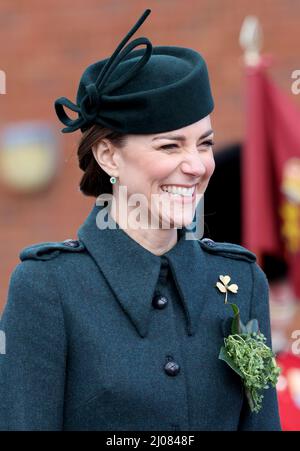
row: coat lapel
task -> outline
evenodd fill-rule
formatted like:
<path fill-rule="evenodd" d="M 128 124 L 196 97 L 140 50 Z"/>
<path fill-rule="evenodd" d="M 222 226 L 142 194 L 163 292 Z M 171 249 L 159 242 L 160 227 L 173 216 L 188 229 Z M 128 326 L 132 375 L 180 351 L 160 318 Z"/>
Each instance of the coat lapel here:
<path fill-rule="evenodd" d="M 152 302 L 161 267 L 161 258 L 150 252 L 134 240 L 110 218 L 111 223 L 115 227 L 99 229 L 97 225 L 97 215 L 103 207 L 95 205 L 85 221 L 78 231 L 78 237 L 83 243 L 99 268 L 121 306 L 132 322 L 141 337 L 145 337 L 148 332 Z M 168 260 L 184 309 L 187 322 L 187 333 L 192 336 L 195 332 L 199 320 L 203 304 L 201 297 L 205 283 L 206 272 L 205 267 L 205 255 L 197 240 L 188 240 L 184 239 L 185 229 L 179 232 L 179 239 L 176 245 L 164 255 Z"/>
<path fill-rule="evenodd" d="M 197 239 L 189 240 L 185 239 L 185 228 L 180 234 L 180 238 L 175 246 L 171 250 L 164 254 L 167 258 L 184 308 L 187 324 L 187 331 L 188 335 L 195 335 L 204 304 L 205 296 L 204 292 L 207 286 L 207 265 L 205 259 L 205 255 Z"/>

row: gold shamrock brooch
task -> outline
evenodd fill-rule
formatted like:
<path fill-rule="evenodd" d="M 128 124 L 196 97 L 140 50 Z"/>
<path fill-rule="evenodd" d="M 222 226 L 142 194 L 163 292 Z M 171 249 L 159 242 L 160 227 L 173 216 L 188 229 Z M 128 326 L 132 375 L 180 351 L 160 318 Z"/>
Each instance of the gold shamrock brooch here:
<path fill-rule="evenodd" d="M 221 282 L 217 281 L 216 286 L 222 293 L 225 293 L 225 298 L 224 302 L 225 304 L 227 303 L 227 299 L 228 291 L 229 291 L 236 294 L 238 290 L 238 286 L 237 284 L 233 284 L 229 285 L 231 278 L 229 275 L 220 275 L 219 278 Z"/>

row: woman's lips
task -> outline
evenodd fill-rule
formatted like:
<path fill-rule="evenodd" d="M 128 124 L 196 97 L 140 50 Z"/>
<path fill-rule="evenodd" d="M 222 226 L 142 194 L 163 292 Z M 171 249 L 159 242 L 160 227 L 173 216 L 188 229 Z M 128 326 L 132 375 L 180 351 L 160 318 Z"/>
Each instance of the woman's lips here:
<path fill-rule="evenodd" d="M 168 196 L 168 198 L 178 202 L 178 201 L 182 203 L 190 203 L 195 201 L 196 197 L 197 189 L 197 185 L 194 185 L 194 190 L 192 195 L 188 195 L 174 194 L 170 192 L 163 190 L 160 185 L 160 190 L 163 195 Z M 176 185 L 179 186 L 184 186 L 182 185 Z M 161 185 L 164 186 L 166 185 Z"/>

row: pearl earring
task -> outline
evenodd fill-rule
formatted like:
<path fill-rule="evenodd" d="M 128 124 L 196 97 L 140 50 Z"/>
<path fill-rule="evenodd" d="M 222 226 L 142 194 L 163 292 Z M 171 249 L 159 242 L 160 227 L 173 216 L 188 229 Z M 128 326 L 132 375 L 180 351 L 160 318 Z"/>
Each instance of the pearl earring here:
<path fill-rule="evenodd" d="M 115 184 L 117 180 L 117 178 L 113 176 L 111 176 L 110 179 L 111 184 Z"/>

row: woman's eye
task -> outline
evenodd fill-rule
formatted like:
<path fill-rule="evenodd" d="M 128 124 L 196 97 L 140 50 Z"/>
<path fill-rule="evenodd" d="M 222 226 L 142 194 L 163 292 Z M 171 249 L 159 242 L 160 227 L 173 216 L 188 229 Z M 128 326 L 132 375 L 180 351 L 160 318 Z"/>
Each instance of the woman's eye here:
<path fill-rule="evenodd" d="M 204 146 L 210 147 L 214 145 L 216 143 L 212 140 L 208 140 L 204 142 L 200 145 L 206 145 Z"/>
<path fill-rule="evenodd" d="M 171 144 L 167 145 L 165 145 L 161 146 L 161 149 L 170 149 L 175 147 L 176 149 L 177 145 Z"/>
<path fill-rule="evenodd" d="M 216 143 L 212 140 L 208 140 L 204 142 L 199 145 L 199 146 L 203 146 L 210 147 L 214 145 Z M 168 144 L 170 145 L 165 145 L 161 146 L 161 149 L 168 149 L 177 148 L 178 146 L 174 144 Z"/>

